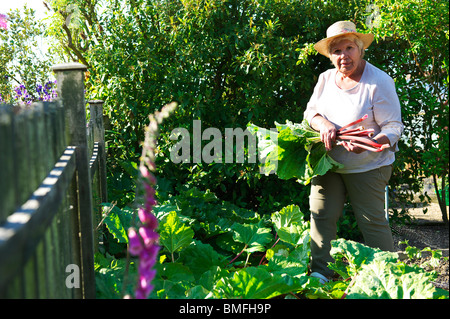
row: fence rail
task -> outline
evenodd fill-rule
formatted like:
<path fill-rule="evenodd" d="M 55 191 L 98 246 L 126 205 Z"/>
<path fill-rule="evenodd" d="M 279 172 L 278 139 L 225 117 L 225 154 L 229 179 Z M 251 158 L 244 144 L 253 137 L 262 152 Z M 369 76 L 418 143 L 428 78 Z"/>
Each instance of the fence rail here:
<path fill-rule="evenodd" d="M 86 67 L 78 62 L 54 66 L 58 87 L 58 101 L 37 103 L 29 107 L 0 106 L 0 298 L 95 298 L 94 252 L 97 246 L 98 238 L 94 227 L 100 219 L 100 203 L 107 201 L 106 182 L 106 162 L 102 110 L 102 101 L 90 101 L 90 122 L 86 123 L 86 105 L 84 97 L 84 74 Z"/>

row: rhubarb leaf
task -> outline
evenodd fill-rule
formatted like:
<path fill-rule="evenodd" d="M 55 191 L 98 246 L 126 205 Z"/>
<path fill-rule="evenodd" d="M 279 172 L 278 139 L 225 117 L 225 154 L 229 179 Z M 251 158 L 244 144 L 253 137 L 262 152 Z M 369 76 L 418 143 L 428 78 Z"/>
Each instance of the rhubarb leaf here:
<path fill-rule="evenodd" d="M 221 298 L 259 299 L 267 299 L 291 292 L 295 292 L 302 289 L 306 281 L 305 279 L 301 280 L 289 277 L 283 277 L 277 274 L 272 274 L 266 269 L 262 268 L 248 267 L 235 272 L 232 276 L 223 278 L 219 280 L 210 296 L 210 297 Z"/>
<path fill-rule="evenodd" d="M 403 269 L 398 267 L 398 265 L 381 260 L 375 260 L 371 263 L 363 266 L 355 278 L 355 283 L 351 288 L 346 298 L 349 299 L 432 299 L 436 290 L 430 280 L 433 280 L 433 276 L 419 267 L 409 267 Z"/>
<path fill-rule="evenodd" d="M 194 234 L 193 230 L 189 227 L 183 224 L 175 211 L 172 211 L 163 219 L 159 226 L 160 242 L 171 254 L 186 247 L 190 245 L 192 241 Z"/>
<path fill-rule="evenodd" d="M 183 250 L 178 261 L 182 263 L 189 268 L 197 279 L 201 277 L 205 272 L 218 266 L 222 266 L 226 265 L 227 261 L 225 257 L 216 252 L 211 245 L 202 243 L 202 242 L 197 240 L 193 240 L 191 244 Z"/>
<path fill-rule="evenodd" d="M 287 227 L 288 227 L 294 223 L 300 224 L 303 222 L 303 218 L 304 216 L 297 205 L 290 205 L 283 208 L 278 212 L 273 213 L 271 217 L 272 222 L 273 222 L 276 227 L 276 228 Z"/>
<path fill-rule="evenodd" d="M 303 143 L 304 139 L 293 134 L 293 132 L 288 128 L 280 130 L 278 137 L 278 147 L 272 151 L 272 153 L 267 157 L 272 158 L 277 156 L 277 168 L 276 173 L 280 179 L 289 179 L 294 177 L 301 178 L 310 175 L 309 168 L 306 161 L 308 154 L 308 152 Z"/>
<path fill-rule="evenodd" d="M 269 130 L 250 124 L 248 126 L 249 131 L 257 136 L 258 140 L 258 150 L 260 157 L 264 159 L 260 165 L 261 172 L 267 175 L 275 172 L 280 179 L 285 179 L 297 178 L 299 182 L 305 185 L 309 184 L 313 177 L 319 175 L 324 175 L 327 171 L 336 169 L 343 166 L 331 158 L 328 154 L 320 138 L 320 133 L 311 129 L 306 120 L 305 120 L 299 124 L 288 121 L 284 124 L 275 123 L 278 135 L 273 130 Z"/>
<path fill-rule="evenodd" d="M 270 228 L 264 228 L 262 220 L 257 224 L 241 224 L 235 223 L 231 228 L 233 231 L 233 238 L 235 241 L 243 243 L 247 245 L 246 252 L 250 253 L 258 251 L 265 251 L 265 246 L 272 241 L 273 237 Z"/>
<path fill-rule="evenodd" d="M 126 230 L 130 227 L 134 212 L 130 208 L 126 207 L 121 209 L 116 206 L 109 204 L 103 204 L 103 214 L 107 216 L 104 219 L 104 223 L 112 236 L 117 239 L 118 243 L 128 243 L 128 236 Z"/>
<path fill-rule="evenodd" d="M 304 243 L 309 241 L 309 229 L 301 226 L 301 225 L 294 224 L 287 227 L 282 227 L 277 230 L 277 233 L 281 240 L 287 243 L 294 245 L 294 246 L 303 245 Z"/>
<path fill-rule="evenodd" d="M 398 259 L 398 254 L 392 252 L 382 251 L 376 248 L 372 248 L 360 243 L 340 238 L 331 242 L 332 247 L 329 254 L 335 259 L 335 263 L 329 265 L 328 267 L 338 273 L 345 278 L 354 276 L 364 264 L 369 264 L 375 260 L 379 260 L 387 262 L 396 262 Z"/>

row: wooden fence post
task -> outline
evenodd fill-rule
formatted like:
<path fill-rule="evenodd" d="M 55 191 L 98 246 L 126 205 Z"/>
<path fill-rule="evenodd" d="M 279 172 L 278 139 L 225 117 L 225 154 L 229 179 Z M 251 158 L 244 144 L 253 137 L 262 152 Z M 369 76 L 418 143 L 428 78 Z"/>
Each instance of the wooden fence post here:
<path fill-rule="evenodd" d="M 94 257 L 94 246 L 92 204 L 92 194 L 86 128 L 86 105 L 84 95 L 84 79 L 87 68 L 85 65 L 78 63 L 67 63 L 53 66 L 53 71 L 56 73 L 58 97 L 60 99 L 65 110 L 65 120 L 67 128 L 67 140 L 70 146 L 76 146 L 76 169 L 78 189 L 77 196 L 77 201 L 73 204 L 78 207 L 79 231 L 81 251 L 81 259 L 80 263 L 81 271 L 81 278 L 83 297 L 88 299 L 95 298 L 96 291 L 95 286 Z"/>

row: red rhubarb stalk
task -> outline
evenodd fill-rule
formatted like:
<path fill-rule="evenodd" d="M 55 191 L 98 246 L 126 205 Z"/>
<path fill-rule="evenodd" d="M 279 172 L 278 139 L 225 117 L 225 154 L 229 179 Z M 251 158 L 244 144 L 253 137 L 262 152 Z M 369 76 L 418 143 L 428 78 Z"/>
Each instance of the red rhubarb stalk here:
<path fill-rule="evenodd" d="M 378 148 L 382 146 L 383 145 L 376 142 L 369 138 L 360 136 L 355 136 L 351 135 L 349 136 L 345 135 L 341 135 L 336 139 L 343 140 L 348 140 L 354 142 L 352 141 L 363 143 L 373 147 Z"/>
<path fill-rule="evenodd" d="M 368 118 L 368 114 L 365 114 L 363 117 L 342 127 L 338 130 L 338 132 L 342 132 L 344 130 L 349 127 L 357 124 L 363 121 Z"/>
<path fill-rule="evenodd" d="M 345 142 L 343 141 L 339 141 L 338 140 L 337 145 L 341 145 L 344 143 L 348 143 L 352 145 L 353 146 L 359 147 L 373 152 L 378 152 L 382 151 L 387 148 L 390 147 L 389 144 L 385 144 L 378 148 L 376 147 L 370 146 L 366 144 L 356 142 L 352 141 Z"/>
<path fill-rule="evenodd" d="M 365 129 L 367 130 L 355 131 L 348 132 L 346 131 L 341 133 L 338 137 L 342 135 L 353 136 L 367 136 L 371 137 L 373 135 L 374 131 L 374 129 Z"/>
<path fill-rule="evenodd" d="M 348 134 L 354 132 L 359 132 L 364 130 L 365 129 L 364 126 L 359 126 L 359 127 L 352 129 L 347 129 L 342 131 L 338 131 L 337 135 L 342 134 Z"/>
<path fill-rule="evenodd" d="M 354 146 L 358 147 L 374 152 L 379 152 L 383 150 L 383 148 L 381 147 L 378 148 L 370 146 L 365 144 L 354 142 L 349 142 Z"/>

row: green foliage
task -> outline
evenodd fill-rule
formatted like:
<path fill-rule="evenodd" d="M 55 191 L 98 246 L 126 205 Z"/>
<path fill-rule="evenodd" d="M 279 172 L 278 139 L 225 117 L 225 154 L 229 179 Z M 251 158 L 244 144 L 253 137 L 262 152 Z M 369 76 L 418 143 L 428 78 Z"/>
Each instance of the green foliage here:
<path fill-rule="evenodd" d="M 410 260 L 414 260 L 422 258 L 424 252 L 432 253 L 430 258 L 427 262 L 422 265 L 422 267 L 429 265 L 432 267 L 437 267 L 439 264 L 440 260 L 442 257 L 442 252 L 438 250 L 432 250 L 431 248 L 427 247 L 421 250 L 416 247 L 412 246 L 409 245 L 409 241 L 405 239 L 405 241 L 400 242 L 400 244 L 404 244 L 406 245 L 405 252 L 408 257 Z M 448 259 L 448 256 L 444 258 Z"/>
<path fill-rule="evenodd" d="M 233 239 L 238 242 L 245 244 L 246 249 L 245 247 L 244 251 L 248 253 L 256 252 L 265 250 L 265 246 L 270 243 L 273 237 L 270 233 L 271 229 L 263 227 L 263 219 L 257 224 L 240 224 L 236 223 L 232 225 L 231 229 L 233 232 Z"/>
<path fill-rule="evenodd" d="M 207 212 L 208 205 L 217 206 L 218 199 L 212 194 L 185 190 L 190 196 L 177 195 L 156 208 L 161 230 L 161 249 L 159 261 L 155 267 L 157 274 L 153 282 L 156 286 L 150 298 L 193 298 L 197 299 L 212 298 L 279 298 L 295 295 L 301 298 L 323 298 L 327 299 L 350 298 L 381 298 L 398 299 L 421 298 L 429 299 L 448 298 L 448 292 L 436 288 L 429 282 L 434 280 L 436 273 L 424 270 L 417 266 L 409 266 L 403 262 L 399 261 L 397 253 L 385 252 L 351 241 L 340 239 L 333 241 L 331 254 L 336 261 L 328 266 L 340 277 L 321 286 L 317 278 L 308 277 L 308 268 L 310 253 L 309 222 L 305 221 L 304 217 L 298 206 L 290 205 L 272 214 L 270 220 L 248 212 L 237 221 L 235 213 L 224 214 L 223 211 L 233 210 L 234 205 L 222 203 L 220 231 L 204 222 L 201 227 L 195 227 L 197 221 L 177 208 L 177 204 L 189 202 L 187 213 L 201 215 L 201 211 Z M 127 270 L 124 258 L 119 260 L 111 256 L 97 254 L 96 259 L 96 274 L 98 298 L 118 298 L 129 291 L 130 282 L 135 281 L 137 272 L 133 260 Z M 247 250 L 246 262 L 233 256 Z M 437 250 L 434 255 L 437 260 L 442 256 Z M 230 218 L 234 222 L 227 222 Z"/>
<path fill-rule="evenodd" d="M 105 216 L 103 220 L 104 223 L 109 232 L 118 243 L 128 244 L 128 240 L 127 229 L 132 225 L 132 221 L 134 216 L 134 212 L 130 208 L 126 207 L 120 210 L 116 205 L 112 205 L 108 203 L 103 205 L 103 215 Z"/>
<path fill-rule="evenodd" d="M 365 264 L 369 264 L 375 260 L 382 260 L 388 262 L 395 262 L 398 257 L 397 253 L 386 252 L 368 247 L 356 242 L 350 241 L 346 241 L 342 238 L 332 242 L 332 248 L 330 253 L 337 262 L 330 268 L 334 270 L 344 278 L 352 277 L 356 275 L 360 267 Z"/>
<path fill-rule="evenodd" d="M 314 176 L 323 175 L 328 171 L 341 167 L 342 165 L 331 158 L 326 151 L 324 145 L 320 139 L 320 133 L 311 129 L 306 120 L 301 123 L 294 123 L 287 121 L 285 125 L 276 124 L 278 135 L 276 132 L 258 127 L 252 124 L 248 126 L 250 131 L 258 137 L 258 143 L 259 153 L 266 157 L 260 168 L 267 174 L 275 172 L 280 179 L 298 178 L 301 183 L 308 184 Z"/>
<path fill-rule="evenodd" d="M 435 180 L 440 176 L 442 181 L 441 185 L 435 184 L 436 193 L 444 189 L 438 197 L 444 220 L 448 222 L 445 212 L 445 181 L 449 173 L 449 132 L 448 128 L 449 118 L 448 92 L 449 76 L 449 6 L 446 0 L 433 1 L 429 0 L 378 0 L 373 2 L 379 13 L 378 18 L 366 27 L 373 32 L 378 43 L 371 48 L 369 61 L 385 70 L 394 78 L 402 107 L 402 116 L 405 127 L 404 138 L 399 143 L 399 151 L 394 169 L 394 184 L 408 184 L 410 193 L 399 192 L 400 200 L 412 200 L 413 192 L 418 192 L 421 187 L 422 176 L 433 176 Z"/>
<path fill-rule="evenodd" d="M 436 278 L 437 274 L 434 272 L 429 272 L 416 265 L 410 266 L 402 262 L 399 262 L 397 253 L 384 252 L 378 249 L 370 248 L 359 243 L 339 239 L 332 242 L 331 256 L 336 260 L 334 264 L 329 265 L 329 268 L 334 270 L 344 278 L 352 278 L 352 281 L 347 288 L 344 296 L 348 299 L 432 299 L 444 297 L 448 298 L 448 293 L 434 287 L 431 282 Z"/>
<path fill-rule="evenodd" d="M 191 228 L 184 225 L 180 220 L 175 211 L 172 211 L 162 220 L 158 229 L 158 233 L 160 234 L 160 242 L 163 247 L 172 255 L 172 262 L 173 260 L 173 253 L 184 248 L 190 244 L 194 235 L 194 233 Z"/>
<path fill-rule="evenodd" d="M 96 297 L 100 299 L 117 299 L 122 297 L 126 294 L 131 294 L 133 291 L 137 273 L 136 264 L 132 262 L 128 264 L 127 260 L 123 259 L 117 259 L 108 254 L 106 256 L 100 253 L 96 253 L 94 265 L 96 285 L 96 291 L 97 289 Z"/>
<path fill-rule="evenodd" d="M 298 206 L 291 205 L 284 208 L 278 212 L 272 214 L 271 219 L 274 225 L 274 227 L 279 237 L 282 241 L 295 247 L 302 245 L 306 247 L 310 240 L 309 235 L 309 223 L 304 220 L 304 216 L 301 212 Z"/>
<path fill-rule="evenodd" d="M 89 99 L 104 99 L 107 119 L 107 134 L 111 185 L 116 185 L 124 171 L 118 161 L 137 162 L 140 155 L 140 143 L 143 139 L 143 128 L 148 122 L 147 116 L 160 106 L 171 100 L 179 101 L 180 107 L 162 129 L 162 140 L 158 149 L 157 167 L 166 179 L 182 184 L 191 183 L 213 191 L 221 198 L 251 208 L 262 205 L 270 212 L 270 206 L 291 204 L 286 200 L 297 198 L 296 204 L 302 205 L 308 189 L 292 191 L 291 183 L 284 183 L 275 193 L 272 188 L 277 181 L 270 177 L 264 177 L 262 184 L 257 166 L 253 164 L 190 164 L 176 165 L 167 160 L 173 143 L 169 138 L 171 130 L 177 127 L 192 128 L 192 119 L 201 119 L 203 127 L 227 128 L 245 128 L 249 121 L 261 126 L 268 126 L 275 121 L 284 122 L 287 118 L 300 119 L 320 71 L 328 67 L 329 63 L 315 56 L 310 46 L 332 21 L 332 17 L 323 18 L 329 12 L 340 18 L 353 15 L 351 7 L 331 4 L 324 5 L 323 1 L 262 1 L 236 0 L 224 2 L 219 0 L 201 1 L 157 1 L 130 0 L 104 1 L 102 7 L 90 1 L 81 0 L 73 1 L 53 0 L 48 2 L 54 13 L 49 30 L 65 47 L 59 47 L 60 52 L 67 51 L 71 58 L 75 57 L 89 66 L 89 76 L 86 84 Z M 66 29 L 64 22 L 75 5 L 77 9 L 77 23 L 71 23 Z"/>
<path fill-rule="evenodd" d="M 346 297 L 348 299 L 432 299 L 436 290 L 430 281 L 430 275 L 425 272 L 405 266 L 404 268 L 394 264 L 383 261 L 375 261 L 370 264 L 364 266 L 358 274 L 354 283 Z"/>
<path fill-rule="evenodd" d="M 0 28 L 0 65 L 3 65 L 0 69 L 0 99 L 7 103 L 13 103 L 15 95 L 14 88 L 23 85 L 27 91 L 33 98 L 33 100 L 38 100 L 39 96 L 36 90 L 38 85 L 43 85 L 51 79 L 51 65 L 55 63 L 55 59 L 50 52 L 42 52 L 42 48 L 39 44 L 44 43 L 50 39 L 45 36 L 45 26 L 43 22 L 36 19 L 34 10 L 25 6 L 20 10 L 18 9 L 7 12 L 8 16 L 8 29 Z"/>
<path fill-rule="evenodd" d="M 215 298 L 223 298 L 266 299 L 272 298 L 278 296 L 294 291 L 299 290 L 303 288 L 303 282 L 296 280 L 292 282 L 286 282 L 285 278 L 278 274 L 272 274 L 262 268 L 249 267 L 240 270 L 234 273 L 233 276 L 222 278 L 215 286 L 212 295 Z"/>

